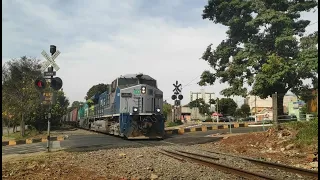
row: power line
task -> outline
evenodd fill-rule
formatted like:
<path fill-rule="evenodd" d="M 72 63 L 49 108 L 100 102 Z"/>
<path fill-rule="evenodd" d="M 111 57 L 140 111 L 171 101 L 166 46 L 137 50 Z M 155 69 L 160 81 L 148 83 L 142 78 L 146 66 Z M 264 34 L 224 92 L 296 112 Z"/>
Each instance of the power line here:
<path fill-rule="evenodd" d="M 185 86 L 193 85 L 191 83 L 198 78 L 202 76 L 200 75 L 197 76 L 197 77 L 193 79 L 185 85 L 184 84 L 182 88 L 187 87 Z"/>
<path fill-rule="evenodd" d="M 306 27 L 311 26 L 315 24 L 319 22 L 317 21 L 315 22 L 310 24 Z"/>

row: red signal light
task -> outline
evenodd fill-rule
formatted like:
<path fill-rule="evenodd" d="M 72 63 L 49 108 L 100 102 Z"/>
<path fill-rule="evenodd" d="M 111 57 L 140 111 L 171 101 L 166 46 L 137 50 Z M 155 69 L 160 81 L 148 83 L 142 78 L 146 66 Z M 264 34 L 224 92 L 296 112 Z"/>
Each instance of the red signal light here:
<path fill-rule="evenodd" d="M 40 80 L 37 85 L 40 89 L 42 86 L 42 82 Z"/>
<path fill-rule="evenodd" d="M 45 89 L 46 85 L 46 83 L 45 79 L 38 79 L 35 81 L 35 85 L 38 90 L 42 90 Z"/>

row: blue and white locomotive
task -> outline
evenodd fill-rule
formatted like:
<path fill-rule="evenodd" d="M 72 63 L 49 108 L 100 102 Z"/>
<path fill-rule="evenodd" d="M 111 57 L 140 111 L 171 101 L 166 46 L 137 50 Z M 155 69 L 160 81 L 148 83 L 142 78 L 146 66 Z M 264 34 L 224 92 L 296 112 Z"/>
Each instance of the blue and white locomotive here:
<path fill-rule="evenodd" d="M 165 126 L 164 123 L 165 119 L 162 112 L 163 104 L 163 93 L 157 86 L 157 81 L 148 75 L 140 74 L 129 74 L 117 78 L 110 84 L 108 84 L 108 90 L 100 95 L 96 95 L 89 99 L 78 111 L 78 118 L 80 127 L 81 127 L 97 131 L 106 132 L 110 134 L 117 135 L 129 139 L 162 139 L 165 133 L 164 130 Z"/>

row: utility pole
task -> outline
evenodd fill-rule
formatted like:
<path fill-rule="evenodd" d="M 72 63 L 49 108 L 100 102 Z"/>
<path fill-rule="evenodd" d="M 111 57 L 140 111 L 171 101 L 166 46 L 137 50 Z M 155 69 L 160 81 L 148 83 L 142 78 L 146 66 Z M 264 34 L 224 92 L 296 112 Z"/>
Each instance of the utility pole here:
<path fill-rule="evenodd" d="M 257 122 L 257 106 L 256 101 L 257 103 L 256 94 L 255 97 L 255 122 Z"/>
<path fill-rule="evenodd" d="M 217 122 L 219 122 L 219 104 L 218 106 L 219 102 L 219 98 L 217 98 L 217 104 L 216 102 L 217 106 Z"/>
<path fill-rule="evenodd" d="M 272 102 L 273 106 L 272 104 L 273 112 L 273 121 L 275 125 L 277 130 L 278 130 L 279 125 L 278 120 L 277 105 L 277 93 L 273 94 L 272 95 Z"/>

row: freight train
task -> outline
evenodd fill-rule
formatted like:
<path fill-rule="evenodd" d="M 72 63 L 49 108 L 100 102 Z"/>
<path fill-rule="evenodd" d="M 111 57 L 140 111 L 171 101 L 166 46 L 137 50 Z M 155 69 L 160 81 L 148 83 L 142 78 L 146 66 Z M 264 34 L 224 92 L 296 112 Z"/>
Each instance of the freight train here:
<path fill-rule="evenodd" d="M 76 122 L 78 126 L 83 128 L 107 133 L 129 139 L 163 139 L 165 132 L 165 119 L 162 112 L 163 104 L 163 93 L 157 86 L 157 81 L 148 75 L 142 74 L 128 74 L 117 78 L 110 84 L 107 85 L 107 91 L 100 94 L 97 94 L 90 98 L 80 107 L 63 116 L 62 121 L 67 122 Z"/>

